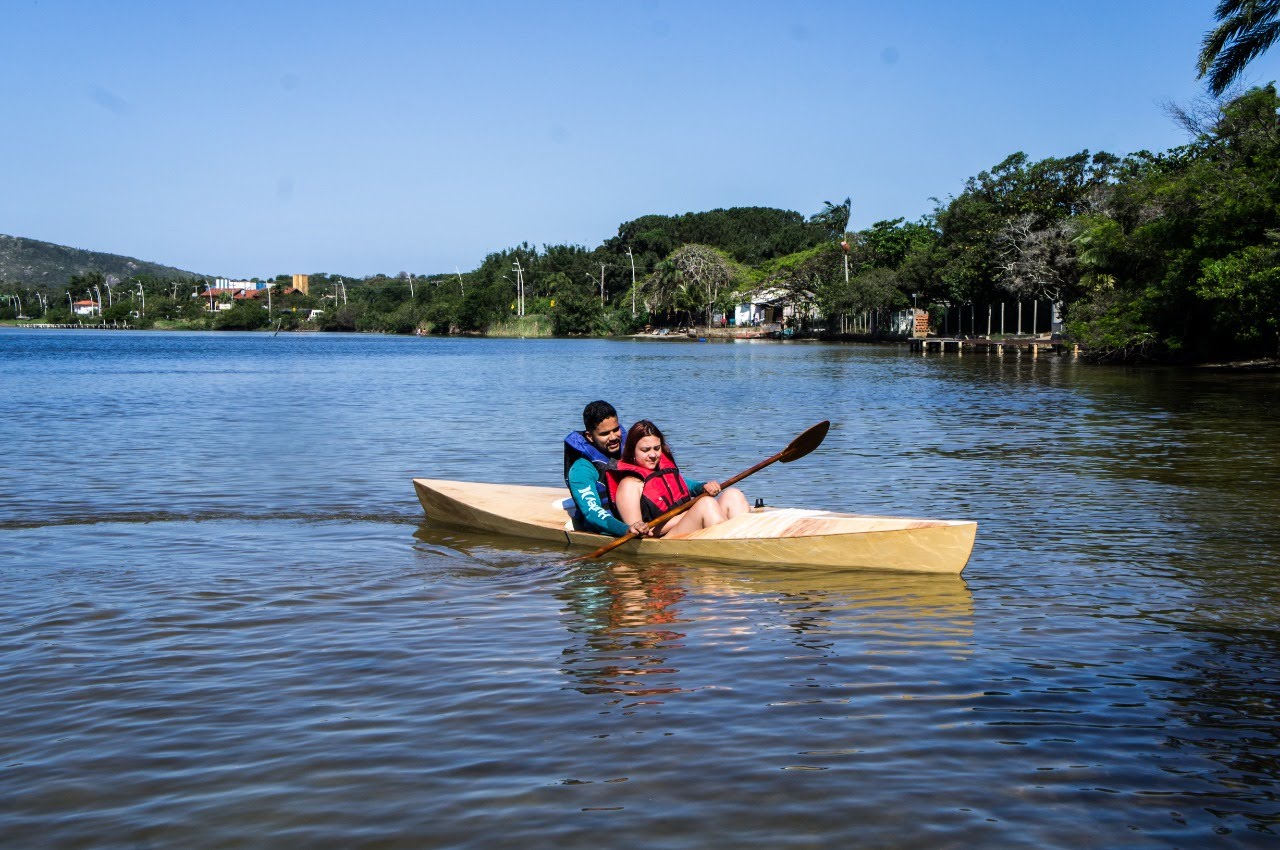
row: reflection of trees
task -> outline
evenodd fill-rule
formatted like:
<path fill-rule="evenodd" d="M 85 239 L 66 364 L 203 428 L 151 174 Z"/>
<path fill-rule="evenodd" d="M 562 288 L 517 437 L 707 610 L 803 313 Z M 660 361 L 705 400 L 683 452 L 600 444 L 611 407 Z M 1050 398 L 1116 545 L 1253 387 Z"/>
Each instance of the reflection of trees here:
<path fill-rule="evenodd" d="M 677 605 L 686 595 L 677 567 L 657 564 L 640 565 L 587 563 L 578 566 L 568 578 L 559 596 L 566 604 L 564 614 L 567 628 L 576 639 L 563 651 L 564 671 L 578 681 L 576 688 L 584 693 L 616 693 L 628 696 L 644 696 L 682 691 L 673 678 L 680 671 L 668 664 L 668 652 L 681 646 L 684 634 L 676 629 L 681 622 Z"/>

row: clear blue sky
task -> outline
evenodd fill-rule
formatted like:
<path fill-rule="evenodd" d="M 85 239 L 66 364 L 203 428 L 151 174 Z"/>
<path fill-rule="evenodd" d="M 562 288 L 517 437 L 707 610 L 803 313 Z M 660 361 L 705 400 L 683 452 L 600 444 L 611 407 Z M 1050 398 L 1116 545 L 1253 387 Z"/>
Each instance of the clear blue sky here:
<path fill-rule="evenodd" d="M 421 274 L 474 268 L 488 252 L 523 242 L 596 245 L 632 217 L 755 204 L 815 213 L 825 201 L 853 197 L 853 226 L 924 214 L 971 176 L 1020 149 L 1035 159 L 1089 150 L 1164 150 L 1187 140 L 1161 109 L 1165 101 L 1187 102 L 1204 91 L 1193 70 L 1200 39 L 1212 23 L 1213 0 L 917 0 L 913 2 L 447 2 L 246 2 L 5 0 L 0 28 L 0 78 L 4 79 L 0 232 L 137 257 L 203 273 L 243 277 L 299 272 Z M 1280 79 L 1279 48 L 1250 66 L 1250 82 Z"/>

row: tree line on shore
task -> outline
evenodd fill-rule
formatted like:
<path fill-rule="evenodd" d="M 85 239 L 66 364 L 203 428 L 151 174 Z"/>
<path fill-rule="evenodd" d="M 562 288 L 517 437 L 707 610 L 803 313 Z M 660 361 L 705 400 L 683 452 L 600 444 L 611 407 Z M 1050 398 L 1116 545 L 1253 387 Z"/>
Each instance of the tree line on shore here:
<path fill-rule="evenodd" d="M 1254 358 L 1280 355 L 1280 97 L 1270 85 L 1173 111 L 1192 138 L 1187 144 L 1161 153 L 1141 152 L 1123 156 L 1087 151 L 1035 161 L 1018 152 L 966 181 L 962 189 L 917 220 L 890 219 L 853 232 L 847 229 L 853 201 L 827 202 L 813 214 L 758 207 L 636 218 L 598 247 L 525 244 L 490 253 L 475 270 L 445 274 L 380 274 L 360 279 L 322 273 L 310 275 L 309 295 L 291 290 L 289 275 L 272 280 L 271 312 L 261 298 L 216 311 L 189 279 L 178 282 L 143 276 L 120 282 L 100 318 L 145 326 L 237 329 L 310 327 L 334 331 L 480 333 L 542 315 L 557 336 L 632 333 L 648 322 L 699 324 L 762 291 L 829 331 L 853 315 L 931 304 L 989 304 L 1011 299 L 1047 299 L 1061 305 L 1069 335 L 1101 360 Z M 64 288 L 5 285 L 0 320 L 26 313 L 48 322 L 72 321 L 70 301 L 109 283 L 99 272 L 73 276 Z"/>

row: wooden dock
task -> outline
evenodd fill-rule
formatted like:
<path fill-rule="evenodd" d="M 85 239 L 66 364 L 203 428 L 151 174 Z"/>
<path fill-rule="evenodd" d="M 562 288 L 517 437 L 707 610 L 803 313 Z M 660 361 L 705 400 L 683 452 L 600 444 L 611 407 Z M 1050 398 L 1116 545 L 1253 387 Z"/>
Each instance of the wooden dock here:
<path fill-rule="evenodd" d="M 1079 346 L 1057 339 L 1038 337 L 994 340 L 987 338 L 956 338 L 927 337 L 909 339 L 910 351 L 923 354 L 936 353 L 953 353 L 960 355 L 967 353 L 994 353 L 998 356 L 1009 354 L 1020 356 L 1025 353 L 1036 359 L 1041 353 L 1069 354 L 1073 357 L 1079 357 Z"/>

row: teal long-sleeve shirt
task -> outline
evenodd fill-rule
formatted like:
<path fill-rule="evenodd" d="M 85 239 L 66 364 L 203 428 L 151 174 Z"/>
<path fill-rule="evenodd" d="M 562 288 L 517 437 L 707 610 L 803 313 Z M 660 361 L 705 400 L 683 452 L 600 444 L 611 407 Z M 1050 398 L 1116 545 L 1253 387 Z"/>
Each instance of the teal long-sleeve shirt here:
<path fill-rule="evenodd" d="M 630 527 L 613 515 L 601 500 L 596 486 L 601 480 L 598 469 L 587 459 L 581 457 L 571 465 L 567 479 L 572 498 L 578 510 L 584 519 L 589 530 L 613 536 L 621 536 L 629 532 Z M 686 478 L 686 483 L 691 493 L 695 496 L 700 495 L 704 488 L 704 484 Z"/>

